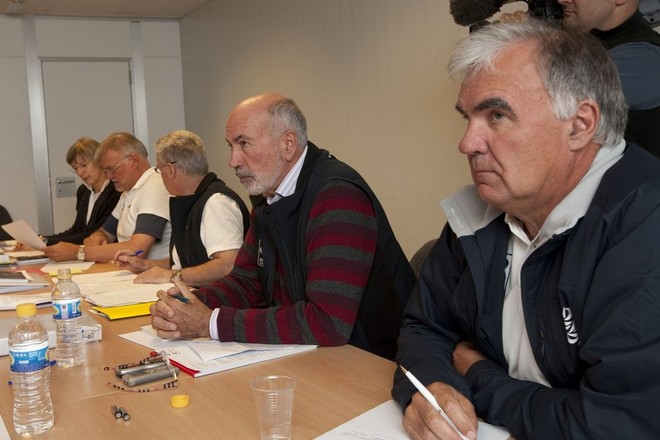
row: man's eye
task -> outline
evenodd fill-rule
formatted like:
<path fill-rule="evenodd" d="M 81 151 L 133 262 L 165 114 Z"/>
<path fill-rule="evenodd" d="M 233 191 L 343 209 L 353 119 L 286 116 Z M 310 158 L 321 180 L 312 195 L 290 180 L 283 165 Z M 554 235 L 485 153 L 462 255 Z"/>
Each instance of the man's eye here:
<path fill-rule="evenodd" d="M 503 113 L 496 111 L 494 111 L 490 113 L 491 120 L 496 121 L 498 121 L 503 119 L 506 117 Z"/>

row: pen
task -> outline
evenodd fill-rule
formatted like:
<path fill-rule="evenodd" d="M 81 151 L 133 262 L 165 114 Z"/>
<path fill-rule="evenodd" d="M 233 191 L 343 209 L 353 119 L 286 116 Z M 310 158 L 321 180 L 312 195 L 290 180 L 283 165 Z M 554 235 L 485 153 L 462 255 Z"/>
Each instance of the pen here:
<path fill-rule="evenodd" d="M 176 293 L 178 294 L 172 296 L 172 297 L 177 299 L 182 302 L 187 304 L 188 302 L 189 304 L 189 299 L 184 296 L 180 293 Z"/>
<path fill-rule="evenodd" d="M 133 257 L 136 257 L 140 255 L 145 251 L 142 250 L 137 250 L 137 251 L 127 256 Z M 112 260 L 108 263 L 111 264 L 115 264 L 119 262 L 115 260 L 114 260 Z M 120 261 L 119 263 L 121 263 Z"/>
<path fill-rule="evenodd" d="M 410 372 L 403 367 L 404 366 L 398 365 L 401 369 L 408 378 L 422 395 L 434 408 L 449 424 L 460 437 L 463 440 L 470 440 L 464 435 L 463 435 L 453 422 L 440 406 L 437 401 L 428 389 Z"/>

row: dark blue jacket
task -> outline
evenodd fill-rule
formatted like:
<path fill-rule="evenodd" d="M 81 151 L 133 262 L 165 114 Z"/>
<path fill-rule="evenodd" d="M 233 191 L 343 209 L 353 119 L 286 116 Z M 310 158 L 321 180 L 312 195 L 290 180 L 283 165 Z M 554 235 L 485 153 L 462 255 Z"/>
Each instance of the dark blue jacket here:
<path fill-rule="evenodd" d="M 471 399 L 478 415 L 490 423 L 505 426 L 516 439 L 657 438 L 660 433 L 660 237 L 660 162 L 636 146 L 628 145 L 623 157 L 606 172 L 586 213 L 574 227 L 542 244 L 524 263 L 521 273 L 522 298 L 528 335 L 538 366 L 553 388 L 509 377 L 502 341 L 502 315 L 509 230 L 501 215 L 474 234 L 457 239 L 451 228 L 446 227 L 426 263 L 406 309 L 399 341 L 398 362 L 411 371 L 425 384 L 440 381 L 452 385 Z M 488 359 L 475 363 L 464 378 L 454 370 L 451 358 L 455 344 L 462 340 L 472 341 Z M 416 391 L 406 378 L 397 371 L 392 394 L 404 408 Z M 564 315 L 568 308 L 573 316 Z"/>

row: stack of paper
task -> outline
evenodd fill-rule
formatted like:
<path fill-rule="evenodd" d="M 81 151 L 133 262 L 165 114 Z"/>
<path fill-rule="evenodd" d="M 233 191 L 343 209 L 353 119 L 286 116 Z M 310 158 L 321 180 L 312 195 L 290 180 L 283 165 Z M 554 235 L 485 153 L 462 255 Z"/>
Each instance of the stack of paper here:
<path fill-rule="evenodd" d="M 75 275 L 71 278 L 78 284 L 86 300 L 95 306 L 90 309 L 92 312 L 100 314 L 112 320 L 130 317 L 149 315 L 149 305 L 157 301 L 157 291 L 166 290 L 173 287 L 173 283 L 153 284 L 139 284 L 133 283 L 136 275 L 128 271 L 113 271 L 111 272 Z"/>
<path fill-rule="evenodd" d="M 198 377 L 239 367 L 315 349 L 317 345 L 256 344 L 228 342 L 223 342 L 207 339 L 185 340 L 166 340 L 158 337 L 150 325 L 145 325 L 138 331 L 120 335 L 123 338 L 158 351 L 163 351 L 174 365 L 194 377 Z"/>
<path fill-rule="evenodd" d="M 27 295 L 16 295 L 8 294 L 0 295 L 0 310 L 15 310 L 17 305 L 23 303 L 33 303 L 38 306 L 43 305 L 47 305 L 51 303 L 51 292 L 46 292 L 44 293 L 33 294 Z"/>
<path fill-rule="evenodd" d="M 41 251 L 6 251 L 5 254 L 12 258 L 16 265 L 34 265 L 43 263 L 47 263 L 51 260 Z"/>
<path fill-rule="evenodd" d="M 28 274 L 26 271 L 19 271 L 27 277 L 27 281 L 13 282 L 8 281 L 5 278 L 5 282 L 0 281 L 0 294 L 33 290 L 46 288 L 51 286 L 51 283 L 42 275 L 35 273 Z"/>
<path fill-rule="evenodd" d="M 33 279 L 24 271 L 0 270 L 0 285 L 4 286 L 8 285 L 26 284 Z"/>

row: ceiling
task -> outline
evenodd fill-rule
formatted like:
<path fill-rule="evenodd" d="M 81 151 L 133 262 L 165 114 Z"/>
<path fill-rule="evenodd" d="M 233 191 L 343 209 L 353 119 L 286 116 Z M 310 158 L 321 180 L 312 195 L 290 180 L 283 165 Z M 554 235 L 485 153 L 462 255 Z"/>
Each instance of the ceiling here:
<path fill-rule="evenodd" d="M 62 16 L 142 18 L 170 18 L 179 19 L 212 0 L 0 0 L 0 14 L 15 15 L 39 15 Z"/>

